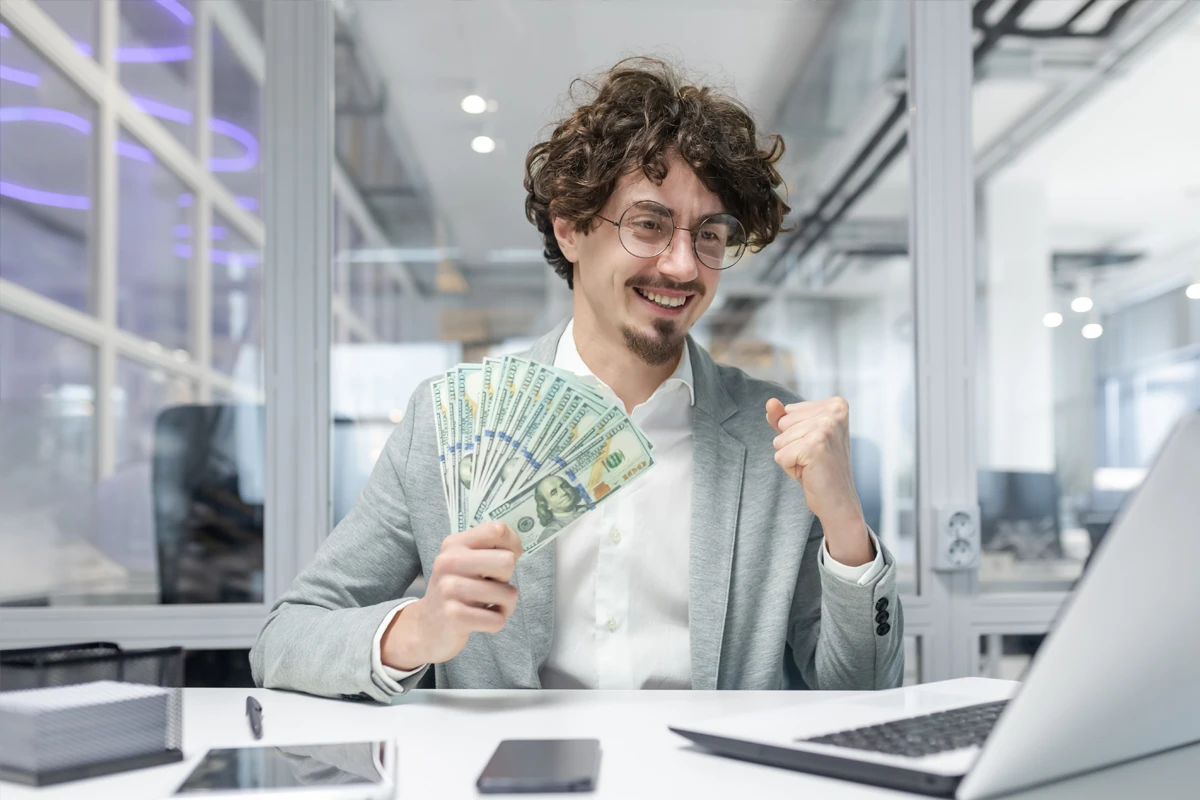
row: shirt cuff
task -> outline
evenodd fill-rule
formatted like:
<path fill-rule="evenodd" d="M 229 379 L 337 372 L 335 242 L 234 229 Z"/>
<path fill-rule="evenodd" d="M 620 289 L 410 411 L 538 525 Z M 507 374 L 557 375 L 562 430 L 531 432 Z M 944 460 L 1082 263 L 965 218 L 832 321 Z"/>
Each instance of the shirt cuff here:
<path fill-rule="evenodd" d="M 869 563 L 853 567 L 842 564 L 833 558 L 828 552 L 827 543 L 823 541 L 820 553 L 820 563 L 827 572 L 842 580 L 859 585 L 866 585 L 872 582 L 883 570 L 885 566 L 882 549 L 875 534 L 868 528 L 867 532 L 876 553 L 875 559 Z"/>
<path fill-rule="evenodd" d="M 378 628 L 373 639 L 371 658 L 373 674 L 380 685 L 394 693 L 403 693 L 406 689 L 398 682 L 423 670 L 427 664 L 410 671 L 398 670 L 387 666 L 382 663 L 381 641 L 384 633 L 396 615 L 406 606 L 420 598 L 405 598 L 387 614 Z"/>

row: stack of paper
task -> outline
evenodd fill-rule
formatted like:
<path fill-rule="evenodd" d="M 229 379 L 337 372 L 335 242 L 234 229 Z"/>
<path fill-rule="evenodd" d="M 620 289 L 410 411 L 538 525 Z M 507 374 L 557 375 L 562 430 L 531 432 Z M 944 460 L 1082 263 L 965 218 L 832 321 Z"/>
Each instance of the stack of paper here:
<path fill-rule="evenodd" d="M 517 357 L 485 358 L 482 364 L 460 364 L 431 385 L 445 499 L 452 527 L 460 531 L 491 519 L 506 523 L 520 536 L 526 556 L 550 543 L 564 527 L 641 476 L 654 465 L 652 445 L 619 405 L 613 403 L 574 374 Z"/>
<path fill-rule="evenodd" d="M 68 686 L 0 692 L 0 767 L 31 773 L 41 773 L 163 752 L 166 748 L 169 689 L 109 680 Z"/>

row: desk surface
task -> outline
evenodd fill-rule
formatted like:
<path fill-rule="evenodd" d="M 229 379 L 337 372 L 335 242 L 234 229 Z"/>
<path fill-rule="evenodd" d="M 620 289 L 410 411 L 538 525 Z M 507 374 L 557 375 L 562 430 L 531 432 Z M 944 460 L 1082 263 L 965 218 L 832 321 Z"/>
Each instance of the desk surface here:
<path fill-rule="evenodd" d="M 527 691 L 413 691 L 392 706 L 336 701 L 276 691 L 254 690 L 264 709 L 264 740 L 268 744 L 293 744 L 395 738 L 399 748 L 399 798 L 479 798 L 473 782 L 502 738 L 597 737 L 603 749 L 597 798 L 683 797 L 722 800 L 740 797 L 826 798 L 836 800 L 914 796 L 713 756 L 667 730 L 667 724 L 694 722 L 716 716 L 793 704 L 801 714 L 803 706 L 835 695 L 815 692 Z M 79 798 L 159 798 L 169 796 L 208 748 L 254 744 L 244 716 L 246 689 L 187 689 L 184 697 L 184 763 L 36 790 L 0 782 L 3 800 Z M 1060 798 L 1192 797 L 1195 764 L 1200 762 L 1200 745 L 1016 796 L 1024 800 L 1050 800 Z M 966 678 L 956 690 L 984 694 L 999 682 Z M 530 795 L 545 800 L 578 800 L 582 795 Z"/>

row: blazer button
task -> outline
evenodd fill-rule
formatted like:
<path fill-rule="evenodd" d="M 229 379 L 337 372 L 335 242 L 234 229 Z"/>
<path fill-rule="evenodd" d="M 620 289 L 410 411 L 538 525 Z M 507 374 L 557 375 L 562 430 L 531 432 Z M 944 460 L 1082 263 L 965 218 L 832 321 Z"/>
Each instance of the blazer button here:
<path fill-rule="evenodd" d="M 878 611 L 882 611 L 888 607 L 889 603 L 889 599 L 885 597 L 878 600 L 875 605 L 875 609 Z"/>
<path fill-rule="evenodd" d="M 877 634 L 881 636 L 886 635 L 890 631 L 891 627 L 889 623 L 883 621 L 876 629 Z"/>
<path fill-rule="evenodd" d="M 885 610 L 881 610 L 875 617 L 875 621 L 878 623 L 886 623 L 889 618 L 889 613 Z"/>

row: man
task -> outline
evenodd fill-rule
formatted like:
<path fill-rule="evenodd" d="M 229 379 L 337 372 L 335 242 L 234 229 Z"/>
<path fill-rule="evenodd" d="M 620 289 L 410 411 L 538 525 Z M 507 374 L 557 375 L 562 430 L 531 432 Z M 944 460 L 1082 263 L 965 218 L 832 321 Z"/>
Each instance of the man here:
<path fill-rule="evenodd" d="M 655 446 L 655 467 L 626 489 L 571 522 L 553 543 L 517 562 L 521 542 L 511 528 L 490 522 L 453 535 L 442 499 L 429 382 L 418 388 L 355 506 L 272 611 L 250 656 L 256 681 L 263 686 L 385 701 L 414 685 L 432 664 L 438 688 L 520 688 L 873 689 L 899 685 L 903 672 L 902 615 L 895 588 L 895 564 L 865 524 L 850 467 L 847 404 L 839 398 L 803 403 L 780 388 L 716 363 L 687 333 L 712 302 L 724 268 L 775 238 L 788 207 L 778 195 L 781 140 L 760 148 L 754 122 L 741 104 L 712 89 L 688 86 L 662 62 L 635 58 L 618 64 L 591 86 L 593 95 L 529 152 L 526 163 L 527 215 L 543 236 L 546 259 L 574 291 L 574 315 L 536 343 L 528 357 L 574 372 L 622 405 Z M 399 599 L 419 572 L 428 582 L 423 599 Z"/>

